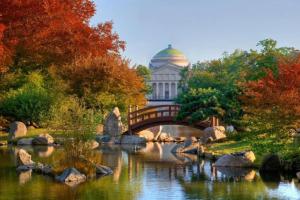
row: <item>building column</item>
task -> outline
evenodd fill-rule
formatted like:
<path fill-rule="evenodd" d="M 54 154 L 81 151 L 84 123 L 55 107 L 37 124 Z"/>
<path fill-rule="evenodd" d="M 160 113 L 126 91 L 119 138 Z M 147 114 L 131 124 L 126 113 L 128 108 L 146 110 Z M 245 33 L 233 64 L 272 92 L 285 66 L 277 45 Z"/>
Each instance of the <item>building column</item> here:
<path fill-rule="evenodd" d="M 159 84 L 160 83 L 156 82 L 156 99 L 159 99 Z"/>
<path fill-rule="evenodd" d="M 178 83 L 176 81 L 175 86 L 175 99 L 177 97 L 178 93 Z"/>
<path fill-rule="evenodd" d="M 171 91 L 171 83 L 173 82 L 169 82 L 169 97 L 170 101 L 172 99 L 171 96 L 172 98 Z"/>
<path fill-rule="evenodd" d="M 165 99 L 165 82 L 163 82 L 163 97 L 161 98 Z"/>

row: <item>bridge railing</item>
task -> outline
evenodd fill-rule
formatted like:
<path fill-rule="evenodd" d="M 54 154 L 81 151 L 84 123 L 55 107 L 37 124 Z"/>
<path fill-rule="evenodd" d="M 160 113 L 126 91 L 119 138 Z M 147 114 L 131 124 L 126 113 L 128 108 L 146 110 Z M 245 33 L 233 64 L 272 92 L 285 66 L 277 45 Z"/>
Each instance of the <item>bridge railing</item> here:
<path fill-rule="evenodd" d="M 128 112 L 128 131 L 131 132 L 132 128 L 136 128 L 136 126 L 144 125 L 142 124 L 145 123 L 149 123 L 149 124 L 161 121 L 173 121 L 178 113 L 180 109 L 180 105 L 160 105 L 156 106 L 150 106 L 143 108 L 139 109 L 138 105 L 134 107 L 130 106 Z M 210 121 L 206 121 L 199 122 L 200 124 L 204 122 L 206 123 L 208 122 L 209 127 L 210 126 L 217 126 L 219 125 L 219 121 L 216 117 L 212 117 L 208 120 Z"/>
<path fill-rule="evenodd" d="M 177 114 L 180 108 L 180 106 L 178 105 L 161 105 L 157 106 L 151 106 L 140 109 L 139 110 L 138 106 L 132 107 L 131 106 L 129 107 L 128 116 L 128 128 L 130 131 L 130 127 L 138 123 L 142 123 L 144 121 L 159 120 L 162 118 L 174 118 Z"/>

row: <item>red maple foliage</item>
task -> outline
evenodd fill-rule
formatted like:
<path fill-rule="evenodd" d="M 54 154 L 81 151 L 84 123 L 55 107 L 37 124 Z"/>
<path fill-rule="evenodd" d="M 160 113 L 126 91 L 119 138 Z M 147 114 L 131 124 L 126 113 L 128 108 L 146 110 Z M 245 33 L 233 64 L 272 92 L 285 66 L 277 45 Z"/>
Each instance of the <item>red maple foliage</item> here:
<path fill-rule="evenodd" d="M 278 75 L 274 75 L 271 71 L 268 71 L 267 76 L 262 79 L 258 81 L 252 81 L 246 84 L 246 93 L 247 99 L 247 103 L 251 103 L 257 108 L 267 108 L 271 109 L 276 107 L 283 112 L 288 113 L 300 114 L 300 55 L 295 58 L 289 59 L 280 59 L 278 66 Z"/>
<path fill-rule="evenodd" d="M 43 64 L 62 63 L 69 62 L 79 56 L 87 56 L 85 55 L 100 56 L 109 53 L 119 54 L 119 50 L 126 48 L 124 42 L 119 40 L 119 36 L 112 32 L 112 22 L 107 22 L 100 24 L 95 27 L 90 26 L 89 21 L 95 12 L 95 4 L 90 0 L 1 0 L 0 5 L 0 25 L 6 27 L 4 30 L 0 26 L 0 46 L 2 50 L 2 55 L 19 57 L 13 62 L 28 60 Z"/>

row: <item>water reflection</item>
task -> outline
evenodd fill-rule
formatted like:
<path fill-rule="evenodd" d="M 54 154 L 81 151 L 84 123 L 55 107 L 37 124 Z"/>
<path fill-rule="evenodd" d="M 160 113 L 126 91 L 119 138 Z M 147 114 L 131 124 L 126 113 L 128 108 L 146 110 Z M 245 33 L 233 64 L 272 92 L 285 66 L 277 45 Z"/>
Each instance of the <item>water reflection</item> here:
<path fill-rule="evenodd" d="M 169 151 L 173 148 L 174 144 L 153 143 L 149 143 L 144 146 L 123 146 L 111 145 L 103 146 L 97 150 L 101 159 L 101 163 L 112 168 L 114 172 L 113 175 L 91 180 L 74 188 L 71 188 L 55 182 L 50 178 L 29 172 L 20 174 L 16 173 L 14 165 L 14 148 L 0 149 L 0 199 L 32 199 L 127 199 L 240 199 L 297 199 L 300 195 L 300 187 L 298 182 L 292 177 L 286 180 L 286 176 L 278 174 L 260 174 L 256 171 L 251 169 L 233 168 L 215 168 L 210 161 L 200 160 L 195 155 L 181 154 L 173 154 Z M 33 160 L 50 164 L 56 161 L 63 149 L 61 148 L 38 148 L 26 147 L 31 154 Z M 22 187 L 17 187 L 17 185 L 22 185 Z"/>

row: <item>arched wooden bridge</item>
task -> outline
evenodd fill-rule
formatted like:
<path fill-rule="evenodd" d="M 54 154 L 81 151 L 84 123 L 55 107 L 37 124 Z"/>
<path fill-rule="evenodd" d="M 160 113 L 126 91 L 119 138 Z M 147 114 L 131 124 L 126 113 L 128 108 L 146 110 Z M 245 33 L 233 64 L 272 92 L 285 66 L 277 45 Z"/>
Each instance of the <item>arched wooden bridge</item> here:
<path fill-rule="evenodd" d="M 196 128 L 203 129 L 212 126 L 217 126 L 219 123 L 218 119 L 214 117 L 206 120 L 191 124 L 186 120 L 176 120 L 175 118 L 177 114 L 180 109 L 180 105 L 160 105 L 156 106 L 150 106 L 139 109 L 138 106 L 133 107 L 129 106 L 128 117 L 128 133 L 132 134 L 151 127 L 159 125 L 182 125 L 191 126 Z"/>

